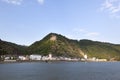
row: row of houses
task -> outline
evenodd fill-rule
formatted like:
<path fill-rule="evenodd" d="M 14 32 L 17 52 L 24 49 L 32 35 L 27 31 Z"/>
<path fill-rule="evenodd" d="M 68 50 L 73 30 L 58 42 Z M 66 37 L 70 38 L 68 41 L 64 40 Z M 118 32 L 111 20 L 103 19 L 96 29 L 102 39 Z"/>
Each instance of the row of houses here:
<path fill-rule="evenodd" d="M 37 55 L 33 54 L 32 55 L 28 55 L 14 56 L 9 56 L 11 55 L 5 56 L 7 55 L 1 56 L 2 60 L 7 62 L 8 61 L 12 62 L 13 60 L 13 62 L 18 61 L 37 61 L 42 60 L 40 61 L 53 60 L 57 60 L 70 61 L 94 61 L 98 62 L 103 61 L 107 61 L 107 59 L 99 59 L 94 57 L 92 58 L 88 58 L 87 55 L 84 55 L 84 57 L 80 59 L 81 58 L 77 58 L 63 57 L 56 57 L 54 56 L 53 58 L 52 54 L 50 54 L 46 56 L 44 56 L 36 54 Z"/>
<path fill-rule="evenodd" d="M 84 58 L 81 59 L 81 61 L 86 61 L 90 62 L 88 61 L 95 62 L 104 62 L 108 60 L 106 59 L 99 59 L 95 57 L 89 58 L 88 57 L 85 53 Z"/>
<path fill-rule="evenodd" d="M 80 59 L 79 58 L 75 58 L 65 57 L 53 57 L 52 54 L 50 54 L 46 56 L 38 55 L 33 55 L 35 54 L 29 56 L 29 60 L 43 60 L 41 61 L 50 60 L 60 60 L 73 61 L 79 61 Z M 19 59 L 22 60 L 26 60 L 26 57 L 22 56 L 19 56 Z"/>
<path fill-rule="evenodd" d="M 52 54 L 50 54 L 46 56 L 39 55 L 35 54 L 37 55 L 33 54 L 32 55 L 28 55 L 14 56 L 9 55 L 5 56 L 7 55 L 1 56 L 3 61 L 7 61 L 5 62 L 10 61 L 10 62 L 15 61 L 33 61 L 31 60 L 36 61 L 43 60 L 41 61 L 52 60 L 60 60 L 73 61 L 78 61 L 81 59 L 77 58 L 63 57 L 53 57 Z"/>

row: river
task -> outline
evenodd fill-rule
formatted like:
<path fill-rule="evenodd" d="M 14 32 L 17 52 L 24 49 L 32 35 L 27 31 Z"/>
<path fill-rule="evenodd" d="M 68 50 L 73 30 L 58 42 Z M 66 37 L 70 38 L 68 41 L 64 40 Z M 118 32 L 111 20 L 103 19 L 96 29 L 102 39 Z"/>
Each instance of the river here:
<path fill-rule="evenodd" d="M 120 80 L 120 62 L 52 62 L 48 63 L 42 62 L 24 62 L 22 63 L 4 63 L 0 64 L 0 80 Z"/>

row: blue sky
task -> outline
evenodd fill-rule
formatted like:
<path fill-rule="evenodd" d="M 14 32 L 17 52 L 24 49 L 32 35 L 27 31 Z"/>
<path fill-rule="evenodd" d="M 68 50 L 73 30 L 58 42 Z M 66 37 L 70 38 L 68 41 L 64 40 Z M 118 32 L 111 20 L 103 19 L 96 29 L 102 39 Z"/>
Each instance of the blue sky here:
<path fill-rule="evenodd" d="M 45 36 L 51 32 L 61 34 L 71 39 L 78 39 L 76 40 L 84 39 L 88 39 L 98 41 L 115 43 L 116 44 L 120 44 L 120 0 L 0 0 L 0 38 L 3 40 L 9 41 L 15 43 L 23 45 L 29 45 L 36 41 L 40 40 Z"/>

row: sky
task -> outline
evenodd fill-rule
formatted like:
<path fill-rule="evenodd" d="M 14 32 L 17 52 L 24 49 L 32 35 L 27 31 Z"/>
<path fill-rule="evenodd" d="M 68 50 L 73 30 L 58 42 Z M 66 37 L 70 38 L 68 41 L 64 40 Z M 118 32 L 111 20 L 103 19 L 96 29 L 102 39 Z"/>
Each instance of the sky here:
<path fill-rule="evenodd" d="M 71 39 L 81 40 L 82 39 L 88 39 L 96 41 L 107 42 L 118 44 L 120 44 L 120 0 L 0 0 L 0 39 L 18 44 L 25 45 L 30 45 L 36 41 L 40 40 L 48 34 L 52 32 L 53 33 L 57 33 L 65 36 Z"/>

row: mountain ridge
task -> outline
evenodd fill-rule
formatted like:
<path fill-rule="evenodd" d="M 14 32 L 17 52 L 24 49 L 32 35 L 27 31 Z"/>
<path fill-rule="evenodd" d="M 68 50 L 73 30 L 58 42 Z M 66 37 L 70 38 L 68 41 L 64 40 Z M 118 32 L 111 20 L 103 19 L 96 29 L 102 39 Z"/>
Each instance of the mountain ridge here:
<path fill-rule="evenodd" d="M 83 58 L 85 54 L 89 56 L 88 57 L 104 58 L 109 60 L 112 59 L 116 60 L 120 60 L 120 44 L 115 44 L 106 42 L 94 41 L 86 39 L 78 40 L 80 41 L 76 40 L 70 39 L 60 34 L 54 33 L 50 33 L 42 39 L 38 41 L 35 42 L 29 46 L 23 46 L 15 44 L 13 48 L 14 48 L 11 52 L 14 52 L 14 49 L 15 49 L 16 52 L 17 49 L 18 53 L 16 54 L 21 54 L 18 52 L 22 52 L 22 54 L 37 54 L 44 55 L 53 54 L 53 56 L 59 56 L 72 57 L 76 57 Z M 3 45 L 1 46 L 2 43 L 1 42 L 6 42 L 4 43 L 4 47 L 5 47 L 5 43 L 8 45 L 8 43 L 10 44 L 9 46 L 12 47 L 13 45 L 13 43 L 12 43 L 5 41 L 0 40 L 0 47 L 0 51 L 5 50 L 8 51 L 7 47 L 4 49 L 3 50 Z M 16 49 L 15 46 L 20 47 Z M 20 51 L 18 50 L 23 49 Z M 8 52 L 7 54 L 9 54 Z"/>

